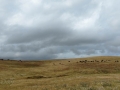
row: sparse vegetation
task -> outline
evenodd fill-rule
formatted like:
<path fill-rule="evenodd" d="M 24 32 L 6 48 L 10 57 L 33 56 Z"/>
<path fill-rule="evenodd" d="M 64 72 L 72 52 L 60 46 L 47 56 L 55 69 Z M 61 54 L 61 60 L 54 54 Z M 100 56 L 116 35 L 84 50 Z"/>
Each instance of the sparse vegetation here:
<path fill-rule="evenodd" d="M 0 90 L 120 90 L 120 57 L 92 57 L 88 58 L 81 58 L 65 60 L 58 60 L 38 61 L 22 61 L 22 62 L 10 60 L 0 60 Z M 101 61 L 102 59 L 102 63 Z"/>

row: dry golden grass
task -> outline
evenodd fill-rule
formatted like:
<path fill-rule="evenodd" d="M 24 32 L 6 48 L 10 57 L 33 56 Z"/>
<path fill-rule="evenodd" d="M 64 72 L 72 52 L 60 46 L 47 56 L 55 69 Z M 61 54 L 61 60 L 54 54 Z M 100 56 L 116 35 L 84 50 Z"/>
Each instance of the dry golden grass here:
<path fill-rule="evenodd" d="M 22 61 L 22 62 L 7 60 L 0 60 L 0 90 L 120 90 L 120 57 L 116 57 L 105 56 L 101 57 L 97 57 L 81 58 L 72 59 L 58 60 L 38 61 Z M 84 61 L 87 60 L 87 62 Z"/>

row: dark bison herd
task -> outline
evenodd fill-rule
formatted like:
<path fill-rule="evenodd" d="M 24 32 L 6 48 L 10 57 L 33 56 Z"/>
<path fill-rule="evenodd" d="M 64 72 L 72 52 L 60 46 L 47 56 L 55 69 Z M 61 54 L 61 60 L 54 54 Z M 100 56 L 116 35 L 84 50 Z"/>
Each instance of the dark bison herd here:
<path fill-rule="evenodd" d="M 112 60 L 98 60 L 100 61 L 96 60 L 90 60 L 92 61 L 88 60 L 82 60 L 75 62 L 78 63 L 80 62 L 81 63 L 94 62 L 110 62 Z M 22 62 L 22 60 L 18 60 L 18 62 Z M 113 61 L 116 62 L 120 62 L 117 60 Z M 0 59 L 0 60 L 4 61 L 2 60 L 7 60 L 5 59 Z M 61 63 L 60 63 L 58 64 L 65 65 Z M 70 63 L 72 61 L 67 61 Z M 55 65 L 55 63 L 52 64 Z M 11 59 L 6 59 L 9 60 Z"/>
<path fill-rule="evenodd" d="M 82 60 L 78 62 L 82 63 L 93 62 L 110 62 L 112 60 L 98 60 L 100 61 L 96 60 L 90 60 L 92 61 L 88 60 L 90 61 L 86 60 Z M 120 62 L 117 60 L 115 60 L 115 62 Z M 68 62 L 70 62 L 69 60 Z M 76 63 L 78 63 L 77 61 Z"/>
<path fill-rule="evenodd" d="M 2 60 L 6 61 L 5 60 L 13 61 L 14 60 L 6 59 L 0 59 L 0 60 L 4 61 Z M 22 62 L 22 60 L 18 60 L 18 62 Z"/>
<path fill-rule="evenodd" d="M 88 60 L 90 61 L 86 60 L 83 60 L 75 62 L 78 63 L 80 62 L 81 63 L 94 62 L 110 62 L 112 60 L 98 60 L 100 61 L 96 60 L 90 60 L 92 61 Z M 115 60 L 115 62 L 120 62 L 117 60 Z M 69 60 L 68 62 L 70 62 Z"/>
<path fill-rule="evenodd" d="M 92 61 L 88 60 L 81 60 L 76 62 L 77 63 L 81 63 L 94 62 L 110 62 L 112 60 L 98 60 L 100 61 L 96 60 L 90 60 Z M 116 62 L 120 62 L 117 60 L 113 61 Z M 65 65 L 61 63 L 60 63 L 58 64 Z M 67 61 L 70 63 L 72 61 Z"/>
<path fill-rule="evenodd" d="M 9 59 L 0 59 L 1 60 L 11 60 Z"/>
<path fill-rule="evenodd" d="M 92 63 L 97 62 L 95 63 L 99 62 L 103 63 L 106 62 L 110 62 L 114 60 L 79 60 L 81 61 L 77 61 L 76 63 Z M 119 60 L 115 60 L 113 61 L 117 63 L 118 61 L 119 63 Z M 63 63 L 59 63 L 61 65 L 65 65 Z M 73 61 L 67 61 L 69 63 Z M 52 64 L 55 65 L 55 63 Z"/>

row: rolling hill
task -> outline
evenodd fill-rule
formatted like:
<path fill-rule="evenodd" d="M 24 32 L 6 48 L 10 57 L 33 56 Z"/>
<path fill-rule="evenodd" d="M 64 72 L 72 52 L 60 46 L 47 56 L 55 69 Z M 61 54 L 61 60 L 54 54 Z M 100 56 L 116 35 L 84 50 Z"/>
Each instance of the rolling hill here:
<path fill-rule="evenodd" d="M 45 60 L 35 61 L 36 60 L 30 61 L 8 60 L 0 60 L 0 90 L 120 90 L 120 57 L 116 56 L 99 56 L 95 57 L 79 58 L 67 59 L 63 59 L 47 60 L 43 61 Z"/>

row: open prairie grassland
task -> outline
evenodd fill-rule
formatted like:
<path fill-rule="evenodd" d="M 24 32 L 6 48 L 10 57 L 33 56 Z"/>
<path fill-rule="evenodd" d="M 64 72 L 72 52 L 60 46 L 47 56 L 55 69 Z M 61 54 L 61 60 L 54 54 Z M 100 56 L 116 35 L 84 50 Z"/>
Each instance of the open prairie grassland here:
<path fill-rule="evenodd" d="M 0 60 L 0 90 L 120 90 L 120 57 L 105 56 L 103 57 L 95 57 L 83 58 L 55 60 L 37 61 L 24 61 L 6 60 Z"/>

